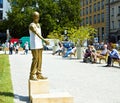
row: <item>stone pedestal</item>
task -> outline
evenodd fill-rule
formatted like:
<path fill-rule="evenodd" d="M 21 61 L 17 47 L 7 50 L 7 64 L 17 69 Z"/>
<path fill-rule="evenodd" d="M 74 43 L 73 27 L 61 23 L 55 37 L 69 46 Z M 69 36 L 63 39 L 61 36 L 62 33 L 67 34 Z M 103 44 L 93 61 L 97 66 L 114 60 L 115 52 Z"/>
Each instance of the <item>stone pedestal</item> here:
<path fill-rule="evenodd" d="M 32 99 L 31 103 L 73 103 L 73 98 L 69 93 L 65 92 L 58 92 L 54 93 L 44 94 L 32 95 L 31 99 Z"/>
<path fill-rule="evenodd" d="M 73 98 L 70 94 L 66 92 L 54 91 L 50 91 L 49 84 L 48 80 L 38 80 L 40 81 L 29 80 L 29 92 L 30 102 L 33 103 L 73 103 Z"/>
<path fill-rule="evenodd" d="M 44 80 L 40 80 L 36 81 L 34 80 L 29 80 L 29 95 L 31 98 L 31 95 L 38 94 L 44 94 L 49 93 L 49 84 L 48 79 Z"/>

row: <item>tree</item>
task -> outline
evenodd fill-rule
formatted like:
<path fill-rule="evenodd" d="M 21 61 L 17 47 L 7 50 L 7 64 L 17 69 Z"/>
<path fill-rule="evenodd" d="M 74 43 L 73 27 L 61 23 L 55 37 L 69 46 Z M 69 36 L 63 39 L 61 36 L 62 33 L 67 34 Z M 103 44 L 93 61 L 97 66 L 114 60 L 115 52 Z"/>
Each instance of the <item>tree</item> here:
<path fill-rule="evenodd" d="M 62 29 L 60 27 L 56 30 L 53 30 L 53 32 L 50 32 L 50 33 L 47 37 L 51 39 L 60 39 L 58 40 L 63 41 L 64 37 L 62 34 Z"/>
<path fill-rule="evenodd" d="M 94 28 L 88 25 L 84 27 L 82 26 L 78 28 L 72 28 L 68 29 L 68 35 L 69 39 L 77 44 L 78 42 L 79 44 L 77 45 L 81 45 L 81 47 L 85 40 L 87 40 L 92 39 L 95 33 L 96 35 L 97 31 L 95 28 Z"/>
<path fill-rule="evenodd" d="M 40 21 L 42 29 L 43 36 L 46 37 L 47 37 L 48 34 L 54 30 L 56 30 L 60 27 L 64 29 L 64 27 L 71 27 L 75 26 L 78 27 L 80 23 L 80 0 L 7 0 L 10 2 L 12 10 L 7 13 L 8 15 L 7 26 L 10 30 L 11 33 L 13 37 L 21 37 L 25 35 L 29 35 L 28 30 L 28 26 L 32 21 L 32 12 L 36 10 L 39 12 L 40 12 L 41 17 Z"/>

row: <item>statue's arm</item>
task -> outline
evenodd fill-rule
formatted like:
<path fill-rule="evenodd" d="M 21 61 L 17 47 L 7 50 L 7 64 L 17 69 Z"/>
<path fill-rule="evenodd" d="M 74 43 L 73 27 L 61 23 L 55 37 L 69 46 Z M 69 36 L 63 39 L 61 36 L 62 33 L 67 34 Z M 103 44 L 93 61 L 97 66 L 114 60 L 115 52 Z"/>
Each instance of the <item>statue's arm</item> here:
<path fill-rule="evenodd" d="M 44 42 L 45 42 L 45 40 L 38 32 L 35 26 L 33 25 L 35 24 L 30 24 L 29 29 L 35 34 Z"/>

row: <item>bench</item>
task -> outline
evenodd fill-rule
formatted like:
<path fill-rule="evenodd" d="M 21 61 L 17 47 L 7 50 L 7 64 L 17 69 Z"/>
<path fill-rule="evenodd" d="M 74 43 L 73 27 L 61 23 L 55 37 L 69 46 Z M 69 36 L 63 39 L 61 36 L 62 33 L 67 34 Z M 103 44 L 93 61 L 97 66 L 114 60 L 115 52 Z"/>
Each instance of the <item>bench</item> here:
<path fill-rule="evenodd" d="M 114 64 L 116 61 L 119 65 L 120 67 L 120 59 L 112 59 L 112 66 L 114 66 Z"/>
<path fill-rule="evenodd" d="M 103 61 L 107 62 L 108 54 L 106 53 L 103 57 L 103 55 L 96 57 L 99 59 L 99 63 L 101 63 L 101 60 L 105 60 Z"/>
<path fill-rule="evenodd" d="M 76 57 L 76 49 L 74 53 L 70 53 L 70 59 L 72 56 Z"/>

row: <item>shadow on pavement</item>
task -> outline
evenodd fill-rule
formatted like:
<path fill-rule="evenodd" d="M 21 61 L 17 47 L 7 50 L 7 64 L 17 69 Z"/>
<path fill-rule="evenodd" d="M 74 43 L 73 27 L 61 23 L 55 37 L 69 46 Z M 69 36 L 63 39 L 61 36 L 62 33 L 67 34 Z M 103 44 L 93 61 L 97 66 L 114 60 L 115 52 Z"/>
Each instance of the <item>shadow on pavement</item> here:
<path fill-rule="evenodd" d="M 13 98 L 20 100 L 18 101 L 22 101 L 26 103 L 29 103 L 29 97 L 27 96 L 22 96 L 15 94 L 14 94 L 10 92 L 0 92 L 1 97 L 2 96 L 15 97 Z"/>

